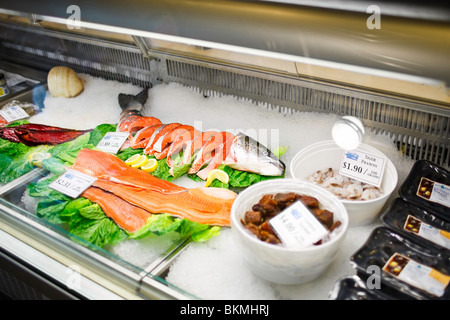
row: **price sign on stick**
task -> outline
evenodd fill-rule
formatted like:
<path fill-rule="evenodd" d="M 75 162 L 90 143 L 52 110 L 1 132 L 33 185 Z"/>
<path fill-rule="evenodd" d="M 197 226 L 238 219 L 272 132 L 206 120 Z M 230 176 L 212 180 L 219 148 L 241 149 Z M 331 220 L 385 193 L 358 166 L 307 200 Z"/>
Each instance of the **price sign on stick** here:
<path fill-rule="evenodd" d="M 386 161 L 385 157 L 371 154 L 357 150 L 346 150 L 343 155 L 340 168 L 339 173 L 350 178 L 379 187 L 381 184 L 384 172 Z"/>
<path fill-rule="evenodd" d="M 11 106 L 11 107 L 0 110 L 0 114 L 8 123 L 22 119 L 29 117 L 29 116 L 25 111 L 25 110 L 18 106 Z"/>
<path fill-rule="evenodd" d="M 282 242 L 287 247 L 302 247 L 311 245 L 317 242 L 323 238 L 328 234 L 328 231 L 306 206 L 302 202 L 298 201 L 293 204 L 271 219 L 269 223 Z"/>
<path fill-rule="evenodd" d="M 128 132 L 109 132 L 107 133 L 106 133 L 102 140 L 98 143 L 97 148 L 105 152 L 116 154 L 120 149 L 125 142 L 128 137 Z"/>
<path fill-rule="evenodd" d="M 87 175 L 75 170 L 69 169 L 63 174 L 50 184 L 49 187 L 66 195 L 73 198 L 76 198 L 94 183 L 97 179 L 88 175 Z"/>

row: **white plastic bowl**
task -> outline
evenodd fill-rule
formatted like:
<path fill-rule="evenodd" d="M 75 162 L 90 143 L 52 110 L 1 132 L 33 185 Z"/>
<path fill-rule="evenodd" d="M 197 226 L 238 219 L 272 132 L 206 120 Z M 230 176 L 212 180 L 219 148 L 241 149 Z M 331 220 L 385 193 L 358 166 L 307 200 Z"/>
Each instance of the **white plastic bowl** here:
<path fill-rule="evenodd" d="M 242 250 L 246 263 L 254 274 L 270 282 L 281 284 L 298 284 L 313 280 L 323 273 L 329 265 L 337 256 L 348 227 L 348 216 L 345 208 L 338 198 L 325 189 L 314 184 L 293 179 L 277 179 L 260 182 L 248 188 L 239 194 L 234 203 L 231 210 L 231 228 L 238 245 Z M 316 197 L 322 207 L 332 211 L 336 220 L 340 220 L 342 224 L 333 233 L 331 239 L 320 245 L 297 249 L 288 248 L 281 245 L 270 244 L 262 241 L 248 231 L 242 224 L 246 212 L 266 194 L 284 193 L 282 192 L 294 192 L 305 195 Z"/>
<path fill-rule="evenodd" d="M 372 154 L 386 157 L 386 163 L 385 170 L 381 185 L 383 193 L 381 197 L 370 200 L 341 200 L 347 210 L 349 216 L 350 226 L 365 225 L 372 222 L 376 219 L 384 205 L 396 187 L 398 180 L 398 175 L 395 167 L 389 158 L 377 149 L 366 144 L 362 144 L 356 149 Z M 344 150 L 337 146 L 335 142 L 331 140 L 326 140 L 306 147 L 297 153 L 292 160 L 290 166 L 290 171 L 293 178 L 307 181 L 308 177 L 319 170 L 324 170 L 331 168 L 338 170 L 340 166 Z"/>

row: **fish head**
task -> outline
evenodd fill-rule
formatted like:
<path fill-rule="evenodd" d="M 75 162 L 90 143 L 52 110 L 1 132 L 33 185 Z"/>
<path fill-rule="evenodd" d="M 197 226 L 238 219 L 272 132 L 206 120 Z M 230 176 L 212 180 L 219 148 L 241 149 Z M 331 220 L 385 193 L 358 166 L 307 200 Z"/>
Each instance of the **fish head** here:
<path fill-rule="evenodd" d="M 223 163 L 235 169 L 239 170 L 246 171 L 268 176 L 280 176 L 284 174 L 286 166 L 274 153 L 265 146 L 252 138 L 242 133 L 236 135 L 229 152 Z"/>

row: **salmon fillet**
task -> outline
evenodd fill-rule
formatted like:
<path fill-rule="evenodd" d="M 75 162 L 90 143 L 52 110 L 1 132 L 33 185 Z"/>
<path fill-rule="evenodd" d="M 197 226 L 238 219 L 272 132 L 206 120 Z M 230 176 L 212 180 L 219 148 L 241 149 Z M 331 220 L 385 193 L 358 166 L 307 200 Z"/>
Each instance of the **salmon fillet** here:
<path fill-rule="evenodd" d="M 185 192 L 186 188 L 178 186 L 168 181 L 160 179 L 144 172 L 139 169 L 130 167 L 124 162 L 114 155 L 100 151 L 88 149 L 87 148 L 79 151 L 76 161 L 71 167 L 73 169 L 94 177 L 98 179 L 102 179 L 117 182 L 122 184 L 145 188 L 162 193 L 176 193 Z"/>
<path fill-rule="evenodd" d="M 106 215 L 110 218 L 121 228 L 131 233 L 140 230 L 146 223 L 150 217 L 151 213 L 137 206 L 133 205 L 119 197 L 113 194 L 96 187 L 90 187 L 84 191 L 81 196 L 88 199 L 93 202 L 98 204 Z"/>
<path fill-rule="evenodd" d="M 94 184 L 94 186 L 112 193 L 133 205 L 138 206 L 152 213 L 167 213 L 174 216 L 203 224 L 222 226 L 230 227 L 230 217 L 231 207 L 236 197 L 236 193 L 227 189 L 217 188 L 207 188 L 203 187 L 188 189 L 184 192 L 176 194 L 165 194 L 149 189 L 116 183 L 104 180 L 97 180 Z"/>

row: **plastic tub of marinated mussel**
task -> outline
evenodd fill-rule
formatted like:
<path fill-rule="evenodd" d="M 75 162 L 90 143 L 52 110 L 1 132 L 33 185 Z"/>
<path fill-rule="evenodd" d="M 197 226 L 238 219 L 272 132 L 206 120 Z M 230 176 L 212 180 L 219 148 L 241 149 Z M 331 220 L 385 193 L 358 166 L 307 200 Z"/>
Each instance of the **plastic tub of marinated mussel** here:
<path fill-rule="evenodd" d="M 300 180 L 312 182 L 328 190 L 338 197 L 347 209 L 350 221 L 350 226 L 363 225 L 373 222 L 378 216 L 383 207 L 397 186 L 398 176 L 395 166 L 389 158 L 380 151 L 373 147 L 366 144 L 360 144 L 357 149 L 352 151 L 341 149 L 332 139 L 313 144 L 299 151 L 291 161 L 290 168 L 292 177 Z M 339 170 L 345 165 L 344 172 Z"/>
<path fill-rule="evenodd" d="M 390 227 L 399 233 L 406 237 L 419 242 L 423 245 L 426 246 L 438 247 L 450 252 L 450 221 L 446 221 L 411 202 L 406 201 L 400 198 L 397 198 L 392 201 L 390 205 L 381 215 L 381 220 L 386 226 Z"/>
<path fill-rule="evenodd" d="M 373 285 L 378 286 L 378 289 L 402 299 L 436 300 L 448 300 L 450 296 L 450 254 L 436 248 L 423 246 L 419 243 L 406 238 L 386 227 L 377 227 L 372 233 L 364 245 L 351 256 L 350 260 L 361 278 L 371 279 Z M 373 279 L 380 279 L 379 283 Z"/>
<path fill-rule="evenodd" d="M 446 220 L 450 221 L 450 172 L 444 168 L 428 160 L 420 160 L 416 161 L 404 182 L 399 189 L 400 196 L 407 201 L 414 203 L 422 207 Z"/>
<path fill-rule="evenodd" d="M 345 208 L 338 198 L 325 189 L 314 184 L 294 179 L 274 179 L 257 183 L 240 193 L 234 202 L 231 212 L 231 224 L 233 233 L 247 265 L 253 273 L 270 282 L 282 284 L 298 284 L 313 280 L 322 274 L 336 257 L 346 234 L 348 226 L 348 216 Z"/>

